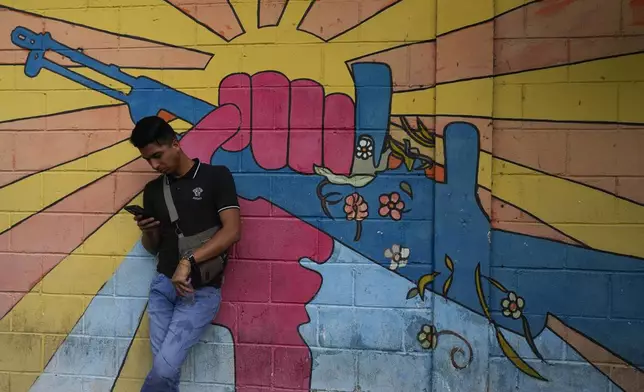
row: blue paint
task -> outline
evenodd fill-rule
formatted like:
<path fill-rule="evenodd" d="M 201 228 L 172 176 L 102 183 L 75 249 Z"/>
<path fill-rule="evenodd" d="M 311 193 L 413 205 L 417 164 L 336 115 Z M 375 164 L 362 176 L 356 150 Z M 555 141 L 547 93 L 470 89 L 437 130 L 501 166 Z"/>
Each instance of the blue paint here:
<path fill-rule="evenodd" d="M 90 377 L 103 377 L 103 383 L 109 382 L 111 387 L 117 375 L 118 370 L 125 359 L 126 350 L 135 334 L 146 303 L 146 298 L 132 296 L 131 289 L 114 295 L 114 287 L 119 287 L 118 278 L 125 275 L 134 280 L 128 287 L 138 286 L 146 291 L 154 274 L 154 260 L 138 242 L 124 259 L 115 273 L 91 301 L 84 314 L 63 342 L 33 386 L 34 390 L 67 391 L 65 386 L 68 381 L 59 377 L 62 374 L 71 374 Z M 72 380 L 75 385 L 81 385 Z"/>
<path fill-rule="evenodd" d="M 389 121 L 392 92 L 392 80 L 391 71 L 388 65 L 376 63 L 352 63 L 352 68 L 356 92 L 356 141 L 364 136 L 372 138 L 374 149 L 372 158 L 376 168 L 380 162 L 380 157 L 389 125 Z"/>
<path fill-rule="evenodd" d="M 18 47 L 29 50 L 29 54 L 25 66 L 25 75 L 32 78 L 37 76 L 42 69 L 46 69 L 126 104 L 129 106 L 131 117 L 134 123 L 144 117 L 157 114 L 163 110 L 169 112 L 191 124 L 196 124 L 216 107 L 176 90 L 157 81 L 144 76 L 134 77 L 121 71 L 118 66 L 105 64 L 65 45 L 53 39 L 50 33 L 46 32 L 38 34 L 20 25 L 12 31 L 11 40 Z M 46 50 L 51 50 L 99 73 L 131 87 L 131 91 L 127 94 L 110 88 L 45 58 Z"/>
<path fill-rule="evenodd" d="M 432 271 L 441 272 L 431 290 L 440 291 L 449 274 L 443 260 L 448 254 L 454 262 L 455 272 L 448 298 L 482 315 L 473 281 L 475 267 L 480 266 L 481 273 L 495 278 L 526 300 L 526 313 L 534 336 L 543 330 L 546 313 L 552 313 L 632 363 L 644 365 L 644 336 L 641 332 L 642 312 L 636 301 L 644 296 L 644 263 L 639 259 L 605 253 L 532 237 L 492 230 L 476 199 L 476 179 L 478 172 L 479 134 L 472 124 L 457 122 L 446 126 L 445 134 L 446 183 L 438 184 L 423 178 L 422 173 L 406 173 L 403 168 L 383 173 L 364 188 L 331 186 L 327 190 L 341 190 L 342 198 L 357 190 L 370 206 L 370 218 L 362 223 L 362 235 L 359 241 L 354 240 L 357 224 L 344 219 L 342 202 L 331 207 L 331 218 L 320 219 L 323 214 L 313 186 L 320 177 L 298 175 L 287 168 L 269 172 L 256 166 L 250 147 L 240 153 L 216 152 L 213 162 L 226 164 L 234 171 L 240 196 L 251 199 L 262 197 L 309 222 L 378 264 L 388 266 L 382 252 L 393 244 L 400 244 L 411 249 L 410 264 L 395 272 L 412 281 Z M 146 77 L 132 77 L 115 66 L 101 63 L 52 39 L 49 33 L 38 34 L 20 26 L 12 32 L 12 43 L 30 51 L 24 73 L 33 78 L 44 68 L 126 103 L 134 120 L 166 110 L 194 125 L 213 110 L 214 106 Z M 367 135 L 374 140 L 374 162 L 379 162 L 378 149 L 382 146 L 388 125 L 391 99 L 391 72 L 385 64 L 361 63 L 352 65 L 356 87 L 356 131 L 358 136 Z M 129 85 L 133 90 L 128 94 L 120 93 L 45 59 L 44 50 L 54 50 L 104 75 Z M 379 195 L 397 191 L 410 211 L 403 214 L 403 221 L 396 222 L 377 216 Z M 498 311 L 502 296 L 485 283 L 486 300 L 493 299 L 494 321 L 515 332 L 523 334 L 522 323 L 502 316 Z M 399 186 L 401 180 L 414 183 L 414 200 L 401 192 Z M 292 192 L 286 192 L 286 184 L 292 185 Z M 504 272 L 504 268 L 512 269 L 514 273 Z M 119 291 L 118 280 L 113 290 Z"/>
<path fill-rule="evenodd" d="M 472 124 L 458 122 L 448 125 L 445 131 L 446 183 L 437 183 L 398 169 L 377 177 L 363 189 L 344 186 L 343 197 L 356 190 L 368 204 L 370 216 L 362 223 L 362 234 L 359 241 L 354 241 L 357 223 L 345 219 L 343 201 L 329 207 L 333 219 L 318 218 L 324 214 L 315 193 L 316 177 L 284 173 L 290 169 L 282 169 L 279 174 L 264 177 L 271 181 L 252 182 L 257 177 L 235 172 L 240 196 L 251 199 L 262 197 L 311 224 L 386 268 L 390 263 L 384 256 L 384 249 L 398 243 L 411 249 L 409 264 L 395 272 L 414 282 L 423 275 L 435 271 L 441 272 L 430 289 L 442 292 L 443 285 L 450 273 L 444 262 L 446 254 L 453 260 L 455 270 L 448 298 L 482 315 L 474 281 L 474 269 L 480 264 L 481 274 L 495 278 L 508 289 L 517 292 L 527 303 L 525 310 L 533 337 L 544 329 L 547 312 L 562 318 L 569 316 L 593 317 L 582 322 L 573 320 L 571 326 L 601 342 L 604 346 L 635 364 L 644 364 L 644 351 L 632 348 L 644 346 L 644 335 L 636 335 L 630 326 L 611 316 L 609 281 L 628 283 L 620 276 L 621 271 L 630 272 L 631 280 L 644 278 L 644 263 L 635 258 L 605 253 L 548 240 L 491 229 L 476 197 L 476 175 L 478 168 L 479 134 Z M 400 222 L 378 216 L 379 195 L 397 190 L 409 211 Z M 524 334 L 522 321 L 504 317 L 500 312 L 500 302 L 506 295 L 483 281 L 487 304 L 495 311 L 493 320 L 516 333 Z M 619 317 L 630 320 L 641 320 L 641 309 L 630 302 L 618 304 Z M 630 299 L 644 297 L 644 285 L 627 284 Z M 398 188 L 401 179 L 411 184 L 415 195 L 413 201 Z M 230 160 L 233 153 L 218 151 L 212 161 L 219 164 L 219 157 Z M 343 186 L 332 186 L 324 191 L 341 193 Z M 250 160 L 250 149 L 240 152 Z M 264 170 L 256 166 L 251 169 L 252 173 Z M 621 339 L 630 335 L 634 339 Z"/>
<path fill-rule="evenodd" d="M 544 364 L 537 360 L 522 336 L 506 330 L 504 334 L 516 351 L 550 381 L 544 382 L 523 375 L 503 356 L 488 321 L 483 316 L 436 294 L 430 292 L 424 302 L 417 298 L 405 300 L 406 292 L 414 286 L 406 279 L 394 274 L 336 241 L 333 254 L 325 264 L 317 264 L 305 259 L 299 264 L 322 274 L 323 284 L 318 293 L 306 307 L 312 321 L 299 327 L 299 332 L 311 349 L 313 365 L 311 389 L 328 390 L 352 390 L 359 385 L 362 390 L 379 391 L 469 391 L 474 392 L 515 390 L 518 384 L 519 390 L 530 392 L 552 390 L 570 392 L 579 390 L 608 391 L 609 380 L 576 354 L 566 353 L 566 343 L 547 329 L 535 338 L 535 344 L 548 360 L 568 360 L 572 363 Z M 464 336 L 472 346 L 474 355 L 472 363 L 464 370 L 457 370 L 451 365 L 450 352 L 455 347 L 465 347 L 459 340 L 447 335 L 441 335 L 436 350 L 424 350 L 417 341 L 418 333 L 424 324 L 434 324 L 439 331 L 449 330 Z M 332 306 L 319 303 L 317 298 L 326 298 L 331 291 L 351 292 L 344 285 L 356 288 L 352 297 L 354 305 Z M 380 343 L 386 342 L 396 333 L 402 334 L 403 346 L 395 348 Z M 371 301 L 357 302 L 358 296 L 378 292 L 387 294 Z M 352 282 L 347 280 L 340 274 L 345 274 L 347 264 L 356 272 Z M 392 321 L 391 316 L 397 313 L 402 316 Z M 364 344 L 375 341 L 379 344 Z"/>

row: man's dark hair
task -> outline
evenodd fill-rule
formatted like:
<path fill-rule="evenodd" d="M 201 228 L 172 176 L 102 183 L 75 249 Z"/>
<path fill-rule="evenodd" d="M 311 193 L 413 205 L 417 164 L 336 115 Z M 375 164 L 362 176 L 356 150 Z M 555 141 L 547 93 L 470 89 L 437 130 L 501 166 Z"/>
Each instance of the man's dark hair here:
<path fill-rule="evenodd" d="M 137 122 L 130 136 L 130 141 L 136 148 L 142 148 L 147 145 L 153 143 L 161 145 L 169 145 L 176 138 L 176 134 L 170 124 L 158 116 L 149 116 L 141 119 Z"/>

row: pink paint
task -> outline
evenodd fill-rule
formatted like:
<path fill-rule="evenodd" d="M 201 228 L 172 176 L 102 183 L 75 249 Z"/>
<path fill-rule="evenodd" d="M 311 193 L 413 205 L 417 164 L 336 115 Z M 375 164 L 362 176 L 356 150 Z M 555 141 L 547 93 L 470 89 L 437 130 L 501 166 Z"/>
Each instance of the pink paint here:
<path fill-rule="evenodd" d="M 535 13 L 538 15 L 547 16 L 556 14 L 566 9 L 566 8 L 577 0 L 543 0 L 540 9 Z"/>
<path fill-rule="evenodd" d="M 251 146 L 253 150 L 253 155 L 260 167 L 271 170 L 285 167 L 287 163 L 287 157 L 290 93 L 290 81 L 283 75 L 276 72 L 261 72 L 252 76 L 252 127 Z"/>
<path fill-rule="evenodd" d="M 251 82 L 250 75 L 241 73 L 227 76 L 220 84 L 219 89 L 219 105 L 232 104 L 237 106 L 241 114 L 241 122 L 240 131 L 229 141 L 224 144 L 223 148 L 228 151 L 239 151 L 246 147 L 250 142 L 251 116 Z"/>
<path fill-rule="evenodd" d="M 322 162 L 322 143 L 324 100 L 324 89 L 319 83 L 309 80 L 297 80 L 292 82 L 291 91 L 290 125 L 289 144 L 289 166 L 298 172 L 309 174 L 314 172 L 314 165 L 320 166 Z"/>
<path fill-rule="evenodd" d="M 325 126 L 324 147 L 324 165 L 335 173 L 340 174 L 349 174 L 352 166 L 355 141 L 355 109 L 354 104 L 350 97 L 342 94 L 331 94 L 325 98 L 325 113 L 324 122 Z"/>
<path fill-rule="evenodd" d="M 274 71 L 266 71 L 250 76 L 246 74 L 234 74 L 227 77 L 220 83 L 220 104 L 232 104 L 237 106 L 240 112 L 241 122 L 240 131 L 222 146 L 226 151 L 239 151 L 251 144 L 254 158 L 259 166 L 268 170 L 279 169 L 287 166 L 298 173 L 309 174 L 314 173 L 314 165 L 324 165 L 337 173 L 350 174 L 353 157 L 355 126 L 355 105 L 351 98 L 342 94 L 332 94 L 325 97 L 323 86 L 315 81 L 302 79 L 291 82 L 282 74 Z M 217 143 L 211 142 L 201 149 L 206 150 Z M 200 123 L 196 128 L 202 128 Z"/>
<path fill-rule="evenodd" d="M 631 10 L 632 16 L 632 25 L 637 25 L 639 26 L 644 25 L 644 0 L 630 0 L 629 5 Z"/>
<path fill-rule="evenodd" d="M 230 265 L 226 273 L 221 311 L 213 322 L 223 326 L 230 331 L 234 341 L 237 390 L 257 390 L 242 387 L 262 387 L 272 391 L 282 388 L 307 390 L 311 376 L 311 362 L 310 351 L 298 331 L 299 326 L 310 321 L 305 307 L 322 285 L 320 275 L 299 265 L 301 258 L 309 258 L 317 262 L 325 262 L 332 255 L 333 239 L 261 198 L 252 202 L 241 199 L 242 223 L 242 240 L 233 249 Z M 289 81 L 279 73 L 267 72 L 252 76 L 252 108 L 251 145 L 258 164 L 267 169 L 283 167 L 287 162 L 288 129 L 290 112 L 288 106 L 290 93 L 303 101 L 296 104 L 297 113 L 290 120 L 302 128 L 320 129 L 322 87 L 310 81 L 297 81 L 295 92 L 291 91 Z M 227 139 L 218 131 L 219 123 L 229 121 L 233 113 L 223 112 L 221 106 L 196 126 L 196 130 L 185 137 L 184 148 L 189 155 L 209 158 Z M 332 125 L 342 126 L 343 136 L 325 142 L 324 148 L 334 149 L 343 148 L 347 155 L 341 168 L 348 172 L 353 150 L 353 112 L 353 102 L 346 96 L 336 95 L 330 100 L 332 110 L 327 113 Z M 235 79 L 225 80 L 221 86 L 247 85 L 245 76 L 236 74 Z M 245 94 L 224 96 L 226 102 L 245 99 Z M 275 211 L 279 217 L 261 216 L 265 211 Z M 243 110 L 239 121 L 245 131 Z M 342 115 L 339 122 L 330 113 Z M 305 161 L 303 156 L 296 159 L 299 165 Z M 347 146 L 336 145 L 347 141 L 352 142 Z M 303 104 L 313 104 L 313 109 Z M 333 158 L 341 156 L 329 154 Z"/>
<path fill-rule="evenodd" d="M 234 340 L 235 348 L 236 383 L 238 387 L 251 385 L 269 387 L 273 386 L 307 389 L 311 374 L 311 360 L 308 348 L 298 332 L 298 327 L 310 321 L 305 306 L 321 287 L 321 276 L 299 265 L 301 257 L 309 257 L 318 262 L 325 262 L 332 254 L 333 242 L 330 237 L 298 219 L 265 219 L 245 219 L 242 240 L 235 248 L 236 258 L 231 259 L 222 295 L 224 304 L 214 323 L 224 326 L 230 330 Z M 246 260 L 259 258 L 270 261 L 263 263 L 272 266 L 270 275 L 264 267 L 255 268 L 260 262 Z M 264 200 L 242 203 L 242 214 L 248 204 L 269 204 Z M 271 289 L 267 291 L 266 282 L 271 282 Z"/>
<path fill-rule="evenodd" d="M 189 156 L 198 158 L 204 162 L 210 162 L 213 152 L 230 139 L 238 132 L 241 121 L 239 109 L 235 105 L 227 104 L 216 109 L 197 124 L 194 130 L 181 139 L 181 145 L 186 151 L 190 151 Z"/>

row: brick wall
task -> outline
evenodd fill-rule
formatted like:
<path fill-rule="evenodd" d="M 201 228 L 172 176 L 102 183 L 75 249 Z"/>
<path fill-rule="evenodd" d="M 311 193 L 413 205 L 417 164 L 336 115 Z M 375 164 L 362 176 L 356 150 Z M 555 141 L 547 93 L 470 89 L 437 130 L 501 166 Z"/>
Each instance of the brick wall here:
<path fill-rule="evenodd" d="M 138 391 L 151 365 L 146 304 L 156 261 L 139 245 L 139 233 L 123 206 L 140 203 L 144 184 L 156 176 L 126 140 L 135 122 L 145 115 L 161 114 L 181 136 L 188 155 L 229 167 L 234 174 L 243 214 L 243 235 L 227 271 L 221 309 L 182 368 L 181 391 L 541 391 L 641 391 L 644 387 L 644 314 L 638 301 L 644 294 L 644 163 L 640 153 L 644 144 L 644 4 L 635 0 L 389 0 L 258 0 L 67 0 L 0 1 L 0 391 Z"/>

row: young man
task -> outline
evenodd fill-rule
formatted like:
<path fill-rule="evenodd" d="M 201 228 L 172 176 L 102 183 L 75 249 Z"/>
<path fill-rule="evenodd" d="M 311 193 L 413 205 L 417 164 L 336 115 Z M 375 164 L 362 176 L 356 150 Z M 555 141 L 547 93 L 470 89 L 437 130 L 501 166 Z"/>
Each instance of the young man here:
<path fill-rule="evenodd" d="M 153 169 L 163 175 L 147 183 L 144 189 L 143 205 L 147 218 L 136 215 L 135 219 L 142 232 L 142 243 L 146 250 L 158 257 L 157 275 L 151 284 L 148 307 L 150 338 L 153 357 L 153 365 L 140 391 L 151 392 L 178 391 L 181 366 L 185 360 L 189 350 L 199 339 L 218 311 L 221 299 L 222 273 L 206 286 L 196 289 L 192 288 L 190 277 L 191 269 L 199 263 L 222 254 L 232 245 L 240 239 L 240 215 L 234 180 L 229 170 L 223 166 L 214 166 L 189 158 L 182 149 L 172 127 L 161 118 L 154 116 L 141 119 L 133 129 L 130 140 Z M 222 228 L 187 259 L 179 253 L 177 228 L 172 224 L 164 196 L 164 183 L 167 181 L 176 208 L 181 232 L 186 236 L 194 235 L 217 225 Z"/>

